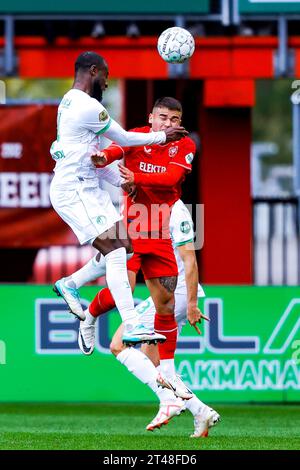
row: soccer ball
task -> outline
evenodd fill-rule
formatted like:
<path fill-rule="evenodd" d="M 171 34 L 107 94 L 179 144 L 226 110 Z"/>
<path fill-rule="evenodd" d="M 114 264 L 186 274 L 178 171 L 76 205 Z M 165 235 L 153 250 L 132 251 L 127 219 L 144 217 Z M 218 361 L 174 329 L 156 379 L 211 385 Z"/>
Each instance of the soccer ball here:
<path fill-rule="evenodd" d="M 157 48 L 160 55 L 166 62 L 171 63 L 182 63 L 188 59 L 193 55 L 195 48 L 195 42 L 193 37 L 188 30 L 179 27 L 171 27 L 162 32 L 158 39 Z"/>

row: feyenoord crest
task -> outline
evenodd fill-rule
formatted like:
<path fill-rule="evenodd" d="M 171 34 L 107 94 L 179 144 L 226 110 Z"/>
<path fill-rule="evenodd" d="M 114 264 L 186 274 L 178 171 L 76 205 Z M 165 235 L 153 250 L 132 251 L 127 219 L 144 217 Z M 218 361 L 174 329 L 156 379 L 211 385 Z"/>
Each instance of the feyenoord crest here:
<path fill-rule="evenodd" d="M 178 146 L 173 146 L 169 148 L 169 155 L 170 157 L 174 157 L 177 154 L 178 150 Z"/>

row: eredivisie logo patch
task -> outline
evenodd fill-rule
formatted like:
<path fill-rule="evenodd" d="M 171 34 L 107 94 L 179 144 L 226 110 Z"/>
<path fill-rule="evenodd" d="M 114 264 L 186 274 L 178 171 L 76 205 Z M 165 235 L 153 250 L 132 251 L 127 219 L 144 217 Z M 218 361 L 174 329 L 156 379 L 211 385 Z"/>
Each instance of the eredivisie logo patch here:
<path fill-rule="evenodd" d="M 108 119 L 108 112 L 105 110 L 103 110 L 103 111 L 99 113 L 99 120 L 100 122 L 104 121 Z"/>
<path fill-rule="evenodd" d="M 185 156 L 186 163 L 191 164 L 193 160 L 194 156 L 193 153 L 190 153 Z"/>
<path fill-rule="evenodd" d="M 191 223 L 190 225 L 189 221 L 183 221 L 182 223 L 181 221 L 180 228 L 181 232 L 186 234 L 190 232 L 191 230 Z"/>

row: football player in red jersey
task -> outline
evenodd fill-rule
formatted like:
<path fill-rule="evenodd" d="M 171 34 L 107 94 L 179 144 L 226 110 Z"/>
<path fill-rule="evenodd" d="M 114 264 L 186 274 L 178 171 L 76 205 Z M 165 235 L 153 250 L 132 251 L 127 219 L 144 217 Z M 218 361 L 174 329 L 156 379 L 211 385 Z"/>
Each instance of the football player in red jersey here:
<path fill-rule="evenodd" d="M 130 196 L 127 200 L 124 219 L 129 221 L 128 226 L 128 231 L 133 243 L 134 254 L 127 264 L 129 280 L 133 290 L 135 286 L 137 273 L 141 269 L 153 300 L 156 307 L 155 328 L 156 332 L 163 331 L 167 339 L 164 349 L 168 348 L 171 355 L 176 351 L 177 327 L 174 317 L 174 292 L 177 280 L 177 266 L 169 233 L 169 226 L 170 208 L 181 197 L 181 184 L 187 173 L 191 171 L 191 164 L 195 151 L 195 144 L 188 136 L 171 144 L 135 147 L 123 147 L 113 144 L 93 158 L 94 163 L 101 162 L 106 159 L 108 163 L 124 157 L 124 162 L 129 171 L 134 172 L 134 182 L 138 189 L 134 202 Z M 132 129 L 136 132 L 150 132 L 180 125 L 182 113 L 181 103 L 174 98 L 166 97 L 155 102 L 152 112 L 149 117 L 150 126 Z M 95 316 L 112 307 L 113 301 L 108 289 L 103 289 L 89 307 L 90 313 Z M 120 347 L 118 334 L 112 342 L 112 351 L 117 355 Z M 84 322 L 80 328 L 84 336 Z M 126 168 L 122 167 L 121 171 L 126 172 Z M 199 310 L 196 304 L 195 309 Z"/>
<path fill-rule="evenodd" d="M 129 219 L 128 230 L 132 240 L 135 255 L 127 263 L 128 277 L 133 290 L 135 286 L 137 272 L 142 269 L 146 283 L 149 289 L 156 308 L 155 323 L 155 331 L 161 331 L 167 339 L 163 350 L 159 344 L 161 356 L 174 357 L 177 337 L 177 326 L 174 316 L 174 292 L 177 280 L 177 266 L 172 245 L 169 234 L 169 226 L 170 208 L 181 196 L 181 184 L 187 173 L 191 171 L 191 164 L 195 151 L 195 144 L 190 138 L 186 137 L 172 144 L 123 148 L 115 144 L 93 156 L 93 162 L 102 165 L 124 157 L 125 165 L 134 175 L 134 181 L 138 188 L 134 202 L 129 197 L 126 207 L 126 216 L 124 220 Z M 79 344 L 82 351 L 86 354 L 92 354 L 94 347 L 94 325 L 96 317 L 114 307 L 114 301 L 108 289 L 103 289 L 94 299 L 86 313 L 87 319 L 80 324 Z M 150 132 L 178 126 L 181 121 L 182 109 L 180 103 L 173 98 L 163 98 L 155 102 L 153 110 L 149 117 L 150 126 L 134 129 L 135 132 Z M 123 348 L 121 339 L 122 331 L 122 325 L 112 340 L 111 350 L 123 364 L 126 360 L 126 352 Z M 157 416 L 150 425 L 149 429 L 154 429 L 164 423 L 176 409 L 170 408 L 164 402 Z M 202 318 L 196 302 L 193 306 L 195 323 Z M 185 398 L 191 398 L 189 393 Z"/>

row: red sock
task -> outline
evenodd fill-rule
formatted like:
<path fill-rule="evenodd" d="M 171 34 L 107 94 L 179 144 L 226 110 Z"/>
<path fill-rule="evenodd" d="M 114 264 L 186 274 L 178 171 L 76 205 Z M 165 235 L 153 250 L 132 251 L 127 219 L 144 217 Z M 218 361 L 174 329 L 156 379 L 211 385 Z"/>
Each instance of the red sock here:
<path fill-rule="evenodd" d="M 105 288 L 100 291 L 97 294 L 89 306 L 89 312 L 90 312 L 92 316 L 97 317 L 105 313 L 115 307 L 115 302 L 113 298 L 109 289 Z"/>
<path fill-rule="evenodd" d="M 177 324 L 175 319 L 174 314 L 170 314 L 164 315 L 157 313 L 156 312 L 155 317 L 154 327 L 156 332 L 163 334 L 167 338 L 165 342 L 158 344 L 160 359 L 170 359 L 174 358 L 176 348 L 177 336 Z"/>

